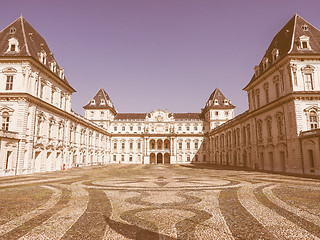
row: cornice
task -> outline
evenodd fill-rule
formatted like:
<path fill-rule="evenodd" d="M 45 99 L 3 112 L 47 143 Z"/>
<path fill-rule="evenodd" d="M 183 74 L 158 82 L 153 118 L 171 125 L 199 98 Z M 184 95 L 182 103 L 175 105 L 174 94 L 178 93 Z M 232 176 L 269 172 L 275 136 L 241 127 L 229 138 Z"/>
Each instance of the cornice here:
<path fill-rule="evenodd" d="M 96 123 L 91 122 L 89 123 L 73 114 L 65 111 L 38 98 L 28 93 L 17 93 L 10 92 L 6 93 L 0 93 L 0 100 L 4 98 L 7 102 L 11 99 L 15 100 L 16 99 L 23 100 L 27 102 L 33 103 L 36 105 L 46 109 L 59 115 L 74 121 L 75 122 L 79 122 L 83 125 L 88 126 L 93 129 L 106 135 L 112 135 L 106 130 L 94 125 Z M 91 120 L 86 120 L 89 121 Z"/>
<path fill-rule="evenodd" d="M 72 92 L 76 92 L 76 90 L 72 88 L 70 84 L 67 82 L 63 80 L 49 69 L 41 64 L 38 60 L 34 59 L 34 57 L 30 56 L 26 56 L 22 57 L 18 56 L 1 56 L 0 58 L 0 62 L 3 62 L 5 59 L 5 63 L 8 63 L 8 60 L 13 62 L 14 63 L 22 63 L 26 61 L 30 61 L 33 66 L 40 72 L 45 74 L 49 77 L 53 78 L 56 82 L 62 85 L 70 91 Z"/>

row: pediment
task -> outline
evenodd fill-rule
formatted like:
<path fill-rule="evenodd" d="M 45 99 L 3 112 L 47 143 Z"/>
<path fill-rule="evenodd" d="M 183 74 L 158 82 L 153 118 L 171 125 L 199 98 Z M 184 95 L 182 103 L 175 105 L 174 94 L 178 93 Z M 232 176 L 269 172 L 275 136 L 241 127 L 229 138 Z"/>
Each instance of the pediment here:
<path fill-rule="evenodd" d="M 146 119 L 147 121 L 160 122 L 166 122 L 174 120 L 173 115 L 173 114 L 168 112 L 168 111 L 161 110 L 157 110 L 152 112 L 151 112 L 146 115 Z"/>
<path fill-rule="evenodd" d="M 14 111 L 15 110 L 9 107 L 4 105 L 0 105 L 0 112 L 2 112 L 6 111 L 10 113 L 13 113 Z"/>
<path fill-rule="evenodd" d="M 309 107 L 303 110 L 306 112 L 310 112 L 308 111 L 314 110 L 318 112 L 320 111 L 320 108 L 316 105 L 314 105 Z"/>

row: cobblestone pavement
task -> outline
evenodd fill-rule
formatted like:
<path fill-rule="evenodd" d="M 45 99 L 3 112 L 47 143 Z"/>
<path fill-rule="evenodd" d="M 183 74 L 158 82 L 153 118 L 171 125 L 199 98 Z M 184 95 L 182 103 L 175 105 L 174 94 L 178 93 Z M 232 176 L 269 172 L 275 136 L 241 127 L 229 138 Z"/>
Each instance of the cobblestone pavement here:
<path fill-rule="evenodd" d="M 265 173 L 215 169 L 211 167 L 167 165 L 108 165 L 110 166 L 81 168 L 61 172 L 37 174 L 25 176 L 0 178 L 0 239 L 157 239 L 293 239 L 320 239 L 320 180 L 302 178 Z"/>

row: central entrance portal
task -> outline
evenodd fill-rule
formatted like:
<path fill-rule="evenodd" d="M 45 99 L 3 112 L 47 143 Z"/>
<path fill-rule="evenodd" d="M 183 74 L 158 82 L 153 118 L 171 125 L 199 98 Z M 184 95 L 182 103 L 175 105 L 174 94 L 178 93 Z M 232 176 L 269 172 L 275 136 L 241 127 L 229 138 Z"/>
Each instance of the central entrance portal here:
<path fill-rule="evenodd" d="M 160 153 L 154 154 L 156 153 L 151 153 L 150 156 L 150 164 L 170 164 L 170 154 L 168 153 Z"/>
<path fill-rule="evenodd" d="M 163 162 L 163 157 L 161 153 L 158 153 L 157 156 L 157 164 L 162 164 Z"/>

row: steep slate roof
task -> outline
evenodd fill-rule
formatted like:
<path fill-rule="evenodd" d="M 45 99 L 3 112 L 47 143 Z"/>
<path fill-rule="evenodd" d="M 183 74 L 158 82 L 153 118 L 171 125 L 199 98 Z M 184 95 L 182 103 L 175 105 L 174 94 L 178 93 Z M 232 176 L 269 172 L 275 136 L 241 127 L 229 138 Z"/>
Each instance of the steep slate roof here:
<path fill-rule="evenodd" d="M 276 48 L 279 50 L 279 57 L 277 61 L 287 55 L 302 55 L 307 53 L 308 55 L 313 54 L 320 54 L 320 31 L 311 24 L 301 17 L 299 15 L 295 14 L 283 28 L 277 33 L 273 39 L 259 65 L 261 74 L 263 64 L 262 61 L 265 57 L 269 59 L 269 67 L 273 65 L 272 58 L 272 50 Z M 310 45 L 312 50 L 306 49 L 298 49 L 299 43 L 299 37 L 304 36 L 302 35 L 308 36 Z M 248 86 L 253 82 L 254 82 L 257 77 L 254 75 L 249 83 L 244 89 Z M 303 26 L 307 26 L 308 30 L 303 30 Z"/>
<path fill-rule="evenodd" d="M 201 114 L 199 113 L 174 113 L 173 116 L 176 119 L 197 119 L 195 120 L 201 119 Z"/>
<path fill-rule="evenodd" d="M 45 40 L 21 15 L 20 17 L 0 32 L 0 57 L 16 56 L 27 57 L 33 57 L 37 61 L 47 68 L 50 69 L 49 63 L 55 61 L 57 69 L 61 69 L 60 68 Z M 19 43 L 19 47 L 20 51 L 18 52 L 7 52 L 8 46 L 8 40 L 12 38 L 17 39 Z M 47 55 L 46 57 L 47 61 L 46 60 L 47 64 L 45 65 L 39 61 L 39 54 L 41 51 L 45 51 Z M 76 91 L 71 87 L 66 78 L 62 80 L 69 88 L 71 88 L 74 93 Z M 60 78 L 57 71 L 57 73 L 53 73 Z"/>
<path fill-rule="evenodd" d="M 111 109 L 115 114 L 116 112 L 116 111 L 112 102 L 110 98 L 106 92 L 103 88 L 102 88 L 98 90 L 98 91 L 92 99 L 93 100 L 95 100 L 95 103 L 93 104 L 91 103 L 91 99 L 88 104 L 83 107 L 85 109 Z M 105 104 L 101 103 L 101 102 L 102 99 L 104 99 Z M 108 102 L 111 103 L 111 107 L 108 103 Z"/>
<path fill-rule="evenodd" d="M 132 119 L 145 119 L 147 114 L 145 113 L 119 113 L 115 116 L 115 120 L 119 120 Z"/>
<path fill-rule="evenodd" d="M 128 120 L 135 119 L 146 119 L 146 117 L 147 113 L 119 113 L 115 116 L 115 120 L 123 120 L 130 119 Z M 201 118 L 200 115 L 200 113 L 173 113 L 173 117 L 178 120 L 183 119 L 196 119 L 196 120 Z"/>
<path fill-rule="evenodd" d="M 231 104 L 229 100 L 225 97 L 219 88 L 216 88 L 210 96 L 208 100 L 207 101 L 205 108 L 203 110 L 205 111 L 209 109 L 234 109 L 235 107 L 235 106 Z M 228 105 L 225 105 L 224 102 L 226 100 L 228 101 Z M 215 104 L 215 100 L 219 101 L 218 102 L 218 105 Z"/>

